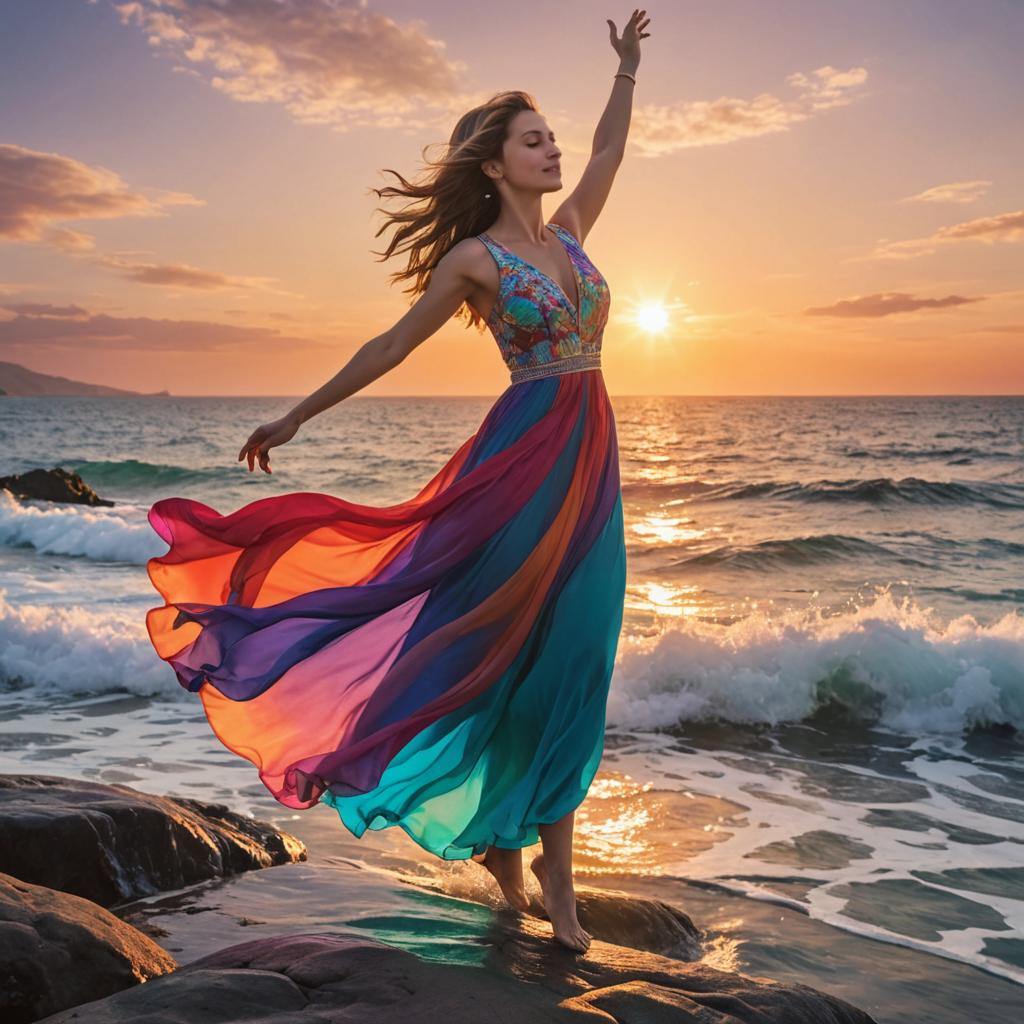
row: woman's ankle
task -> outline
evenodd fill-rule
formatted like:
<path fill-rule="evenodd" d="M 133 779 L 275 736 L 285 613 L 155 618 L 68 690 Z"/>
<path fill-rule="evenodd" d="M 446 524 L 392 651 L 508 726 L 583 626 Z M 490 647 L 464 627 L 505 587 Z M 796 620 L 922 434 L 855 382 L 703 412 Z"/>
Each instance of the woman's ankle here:
<path fill-rule="evenodd" d="M 548 878 L 553 883 L 559 886 L 567 886 L 571 887 L 573 883 L 573 874 L 571 866 L 559 865 L 553 864 L 545 857 L 545 866 Z"/>

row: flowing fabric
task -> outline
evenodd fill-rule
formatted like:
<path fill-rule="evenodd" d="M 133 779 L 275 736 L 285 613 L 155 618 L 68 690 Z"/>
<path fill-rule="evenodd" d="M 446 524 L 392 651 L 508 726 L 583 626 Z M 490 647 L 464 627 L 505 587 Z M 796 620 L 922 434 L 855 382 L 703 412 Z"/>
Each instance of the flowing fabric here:
<path fill-rule="evenodd" d="M 376 507 L 317 492 L 296 492 L 256 500 L 227 515 L 189 498 L 160 499 L 149 511 L 149 521 L 170 549 L 147 563 L 149 578 L 166 603 L 147 612 L 146 627 L 157 654 L 171 665 L 181 686 L 198 695 L 213 732 L 226 747 L 256 765 L 263 785 L 285 806 L 301 809 L 327 803 L 354 835 L 397 824 L 423 848 L 444 859 L 465 859 L 492 846 L 519 848 L 539 841 L 538 825 L 556 821 L 582 803 L 603 753 L 606 700 L 622 621 L 626 565 L 615 423 L 601 370 L 592 365 L 607 315 L 607 285 L 567 230 L 551 224 L 566 249 L 579 286 L 577 308 L 553 279 L 481 236 L 499 264 L 501 288 L 488 322 L 514 379 L 478 427 L 416 496 L 394 506 Z M 523 363 L 522 321 L 506 316 L 513 295 L 549 321 L 544 359 Z M 554 329 L 572 316 L 576 327 L 551 345 Z"/>

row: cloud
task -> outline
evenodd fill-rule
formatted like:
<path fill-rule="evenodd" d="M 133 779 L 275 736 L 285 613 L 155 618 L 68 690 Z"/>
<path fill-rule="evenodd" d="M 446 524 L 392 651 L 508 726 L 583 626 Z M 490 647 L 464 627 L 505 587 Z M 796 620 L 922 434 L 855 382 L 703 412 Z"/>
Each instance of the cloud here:
<path fill-rule="evenodd" d="M 922 309 L 934 309 L 954 307 L 984 301 L 984 297 L 965 297 L 953 295 L 935 299 L 927 298 L 917 298 L 906 293 L 896 292 L 882 292 L 840 301 L 830 306 L 809 308 L 804 311 L 805 315 L 829 316 L 848 318 L 878 318 L 900 313 L 915 312 Z"/>
<path fill-rule="evenodd" d="M 0 240 L 29 242 L 42 241 L 66 251 L 83 251 L 92 248 L 92 237 L 61 225 L 65 221 L 165 216 L 164 207 L 178 205 L 203 205 L 202 201 L 184 193 L 160 192 L 150 195 L 132 188 L 111 170 L 87 164 L 62 154 L 32 150 L 15 144 L 0 144 Z"/>
<path fill-rule="evenodd" d="M 711 101 L 688 101 L 666 106 L 644 105 L 635 109 L 629 140 L 639 147 L 642 155 L 659 156 L 689 147 L 730 143 L 742 139 L 786 131 L 822 111 L 854 102 L 869 73 L 862 67 L 854 67 L 842 72 L 825 64 L 809 74 L 798 72 L 787 77 L 787 83 L 798 91 L 796 97 L 784 98 L 766 92 L 749 99 L 723 96 Z"/>
<path fill-rule="evenodd" d="M 1001 214 L 978 218 L 939 228 L 930 236 L 893 242 L 883 239 L 873 251 L 865 256 L 853 257 L 846 262 L 875 259 L 904 260 L 932 253 L 939 247 L 966 240 L 979 241 L 990 245 L 998 241 L 1015 242 L 1024 239 L 1024 209 Z"/>
<path fill-rule="evenodd" d="M 255 290 L 301 298 L 295 293 L 273 287 L 271 278 L 227 274 L 219 271 L 209 271 L 183 264 L 169 264 L 149 263 L 129 260 L 120 255 L 98 255 L 92 262 L 121 272 L 122 276 L 137 283 L 168 288 L 182 288 L 203 291 L 215 291 L 233 289 Z"/>
<path fill-rule="evenodd" d="M 130 351 L 159 354 L 184 353 L 237 352 L 246 357 L 308 351 L 333 351 L 335 346 L 316 342 L 308 338 L 282 334 L 276 328 L 236 326 L 199 320 L 177 320 L 142 317 L 115 317 L 104 314 L 95 314 L 76 306 L 59 307 L 21 303 L 11 304 L 0 303 L 0 308 L 15 314 L 12 318 L 0 321 L 0 352 L 9 357 L 36 354 L 44 350 L 52 353 L 90 351 Z"/>
<path fill-rule="evenodd" d="M 57 227 L 48 229 L 46 236 L 47 243 L 56 248 L 66 252 L 73 253 L 87 252 L 93 250 L 95 246 L 95 240 L 94 236 L 67 227 Z"/>
<path fill-rule="evenodd" d="M 450 110 L 463 104 L 456 95 L 457 76 L 466 66 L 445 56 L 445 43 L 427 34 L 425 21 L 417 19 L 402 23 L 368 9 L 365 0 L 140 0 L 114 4 L 122 23 L 144 28 L 150 46 L 175 56 L 178 72 L 197 70 L 216 90 L 240 102 L 281 104 L 299 122 L 329 125 L 340 131 L 363 126 L 415 129 L 431 122 L 424 119 L 425 102 Z"/>
<path fill-rule="evenodd" d="M 978 330 L 989 332 L 1000 333 L 1019 334 L 1024 338 L 1024 323 L 1019 324 L 1006 324 L 994 325 L 978 328 Z"/>
<path fill-rule="evenodd" d="M 989 243 L 999 240 L 1015 241 L 1024 239 L 1024 209 L 997 215 L 978 218 L 940 229 L 934 237 L 943 240 L 974 239 Z"/>
<path fill-rule="evenodd" d="M 969 204 L 976 201 L 984 195 L 992 182 L 984 179 L 956 182 L 934 186 L 919 193 L 903 198 L 900 202 L 945 203 Z"/>
<path fill-rule="evenodd" d="M 35 151 L 5 143 L 0 146 L 0 240 L 28 242 L 39 241 L 74 256 L 119 273 L 122 277 L 140 284 L 168 288 L 207 291 L 239 289 L 260 291 L 299 299 L 303 296 L 274 286 L 271 278 L 235 275 L 193 267 L 186 264 L 164 264 L 131 259 L 132 252 L 96 253 L 92 236 L 61 225 L 58 221 L 136 216 L 166 216 L 163 206 L 185 205 L 202 206 L 204 202 L 184 193 L 164 192 L 155 198 L 129 187 L 113 170 L 90 166 L 61 154 Z"/>
<path fill-rule="evenodd" d="M 5 303 L 0 305 L 0 310 L 5 310 L 15 314 L 30 317 L 74 318 L 88 315 L 88 311 L 84 308 L 76 305 L 58 306 L 47 303 Z"/>

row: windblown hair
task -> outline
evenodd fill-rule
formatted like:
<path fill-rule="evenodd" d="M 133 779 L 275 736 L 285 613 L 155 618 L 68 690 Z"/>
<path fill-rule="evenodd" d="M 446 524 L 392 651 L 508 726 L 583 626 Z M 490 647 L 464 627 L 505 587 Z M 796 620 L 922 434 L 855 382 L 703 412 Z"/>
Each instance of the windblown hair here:
<path fill-rule="evenodd" d="M 450 248 L 463 239 L 483 232 L 496 220 L 501 200 L 492 181 L 481 169 L 481 163 L 489 159 L 500 159 L 511 121 L 519 111 L 538 109 L 533 97 L 523 91 L 504 91 L 465 113 L 456 124 L 444 155 L 433 162 L 426 157 L 427 146 L 421 151 L 428 169 L 417 183 L 410 182 L 398 172 L 388 168 L 383 169 L 396 176 L 402 187 L 388 186 L 372 190 L 379 198 L 398 196 L 412 200 L 401 211 L 394 213 L 376 207 L 387 216 L 376 237 L 395 224 L 399 225 L 378 262 L 387 261 L 396 251 L 409 252 L 407 267 L 390 275 L 392 283 L 415 278 L 413 285 L 402 290 L 413 293 L 413 300 L 428 287 L 433 269 Z M 455 316 L 483 331 L 484 321 L 464 302 Z"/>

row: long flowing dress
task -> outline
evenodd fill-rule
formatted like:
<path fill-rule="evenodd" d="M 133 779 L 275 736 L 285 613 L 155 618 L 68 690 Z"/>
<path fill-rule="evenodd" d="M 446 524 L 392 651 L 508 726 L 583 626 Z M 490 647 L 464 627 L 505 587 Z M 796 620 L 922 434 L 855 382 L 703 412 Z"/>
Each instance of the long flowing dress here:
<path fill-rule="evenodd" d="M 610 303 L 608 284 L 567 228 L 549 223 L 573 264 L 576 305 L 553 279 L 485 234 L 477 235 L 498 262 L 500 290 L 487 322 L 512 377 L 479 426 L 417 495 L 399 504 L 376 508 L 324 493 L 296 492 L 258 499 L 225 516 L 195 500 L 173 496 L 153 503 L 147 518 L 170 550 L 146 563 L 149 578 L 166 603 L 147 612 L 146 626 L 156 652 L 173 667 L 181 687 L 198 694 L 212 730 L 227 748 L 256 765 L 260 779 L 281 805 L 301 809 L 327 803 L 354 835 L 395 825 L 442 860 L 466 859 L 493 846 L 518 849 L 539 842 L 538 824 L 555 822 L 583 802 L 603 752 L 606 702 L 623 616 L 626 562 L 615 421 L 599 363 Z"/>

